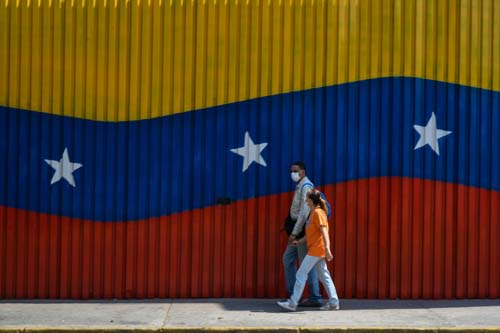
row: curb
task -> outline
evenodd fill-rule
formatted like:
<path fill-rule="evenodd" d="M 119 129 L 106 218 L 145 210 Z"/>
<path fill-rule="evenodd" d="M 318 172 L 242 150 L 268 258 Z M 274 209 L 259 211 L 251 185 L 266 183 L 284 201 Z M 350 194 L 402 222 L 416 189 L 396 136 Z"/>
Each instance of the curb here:
<path fill-rule="evenodd" d="M 446 333 L 500 333 L 500 327 L 427 327 L 423 328 L 415 327 L 315 327 L 311 328 L 307 327 L 206 327 L 162 327 L 142 328 L 120 327 L 112 328 L 108 327 L 104 328 L 74 327 L 11 327 L 0 327 L 0 333 L 102 333 L 189 333 L 198 332 L 221 333 L 229 333 L 233 332 L 238 333 L 274 333 L 278 332 L 293 333 L 373 333 L 381 333 L 385 332 L 394 333 L 437 333 L 441 332 Z"/>

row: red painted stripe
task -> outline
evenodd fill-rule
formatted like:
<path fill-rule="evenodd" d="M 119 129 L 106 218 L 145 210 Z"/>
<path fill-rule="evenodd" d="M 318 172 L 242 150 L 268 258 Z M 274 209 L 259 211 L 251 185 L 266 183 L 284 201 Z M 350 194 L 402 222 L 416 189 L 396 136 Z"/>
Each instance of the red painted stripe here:
<path fill-rule="evenodd" d="M 366 287 L 366 294 L 368 298 L 378 298 L 379 287 L 383 282 L 384 277 L 379 274 L 386 267 L 385 256 L 383 255 L 386 244 L 381 242 L 387 229 L 382 229 L 382 225 L 381 214 L 383 210 L 383 205 L 379 198 L 380 194 L 380 179 L 374 178 L 368 180 L 368 186 L 367 197 L 361 197 L 368 201 L 365 208 L 366 220 L 364 224 L 363 229 L 366 233 L 364 237 L 366 245 L 364 249 L 366 252 L 366 275 L 372 277 L 367 280 Z M 365 190 L 360 186 L 358 193 Z"/>
<path fill-rule="evenodd" d="M 21 298 L 26 297 L 26 279 L 22 279 L 25 275 L 26 271 L 26 258 L 27 260 L 26 252 L 26 248 L 25 244 L 27 244 L 26 231 L 25 225 L 27 221 L 26 220 L 26 215 L 27 215 L 25 211 L 17 211 L 17 221 L 16 226 L 17 232 L 16 253 L 16 257 L 21 259 L 15 263 L 15 296 Z"/>
<path fill-rule="evenodd" d="M 469 207 L 466 225 L 467 225 L 467 241 L 466 245 L 468 249 L 467 254 L 468 258 L 467 259 L 468 266 L 467 273 L 466 296 L 469 298 L 474 297 L 474 295 L 478 295 L 478 275 L 479 265 L 478 251 L 479 245 L 478 230 L 479 224 L 476 222 L 479 215 L 479 192 L 476 191 L 468 193 L 468 201 L 467 206 Z"/>
<path fill-rule="evenodd" d="M 412 190 L 411 191 L 412 204 L 411 215 L 406 215 L 406 222 L 411 225 L 411 237 L 409 240 L 411 243 L 411 254 L 408 261 L 411 263 L 411 299 L 422 298 L 422 252 L 424 251 L 423 244 L 422 225 L 423 227 L 423 183 L 420 179 L 416 179 L 410 186 Z M 405 215 L 410 213 L 410 211 L 404 211 Z M 403 216 L 403 222 L 405 222 L 405 216 Z"/>
<path fill-rule="evenodd" d="M 226 206 L 216 206 L 143 221 L 106 223 L 78 220 L 0 207 L 0 298 L 71 298 L 234 297 L 283 297 L 285 293 L 281 257 L 287 240 L 281 229 L 291 201 L 291 192 L 232 203 Z M 330 265 L 340 297 L 397 298 L 427 298 L 500 297 L 500 193 L 486 190 L 424 180 L 400 178 L 378 178 L 321 187 L 333 205 L 333 216 L 331 220 L 331 238 L 335 259 Z"/>
<path fill-rule="evenodd" d="M 434 202 L 434 204 L 427 204 L 424 198 L 422 198 L 422 226 L 421 230 L 423 239 L 422 244 L 423 244 L 422 249 L 423 260 L 425 263 L 425 258 L 430 258 L 434 252 L 434 247 L 432 226 L 437 222 L 437 209 L 435 204 L 436 200 L 434 183 L 426 182 L 423 185 L 423 191 L 422 195 L 430 194 L 430 202 Z M 419 297 L 423 297 L 424 299 L 428 299 L 432 298 L 433 284 L 433 266 L 432 263 L 429 265 L 422 265 L 422 293 Z"/>
<path fill-rule="evenodd" d="M 390 278 L 388 273 L 390 272 L 390 230 L 390 212 L 389 183 L 380 181 L 380 179 L 374 179 L 370 185 L 372 189 L 372 194 L 369 201 L 370 211 L 375 212 L 370 215 L 370 220 L 369 224 L 372 228 L 369 232 L 369 239 L 378 232 L 378 236 L 376 241 L 371 241 L 371 246 L 368 255 L 368 262 L 372 263 L 371 270 L 376 274 L 378 279 L 368 286 L 368 291 L 374 290 L 368 296 L 371 298 L 385 298 L 389 297 L 390 289 Z"/>
<path fill-rule="evenodd" d="M 6 286 L 7 272 L 6 268 L 7 264 L 7 258 L 6 254 L 8 253 L 6 248 L 7 244 L 7 228 L 6 223 L 7 219 L 6 215 L 8 211 L 0 206 L 0 299 L 4 295 L 6 295 Z"/>
<path fill-rule="evenodd" d="M 104 297 L 110 299 L 113 295 L 113 276 L 114 270 L 113 270 L 115 258 L 114 247 L 114 236 L 116 225 L 114 225 L 110 228 L 105 228 L 104 233 L 104 240 L 103 245 L 104 253 L 103 276 L 103 291 Z"/>
<path fill-rule="evenodd" d="M 402 229 L 402 182 L 399 180 L 393 180 L 383 187 L 388 194 L 385 204 L 386 205 L 390 215 L 390 227 L 389 262 L 390 260 L 389 268 L 390 272 L 388 276 L 389 284 L 389 298 L 396 298 L 401 295 L 402 267 L 401 259 L 402 241 L 403 236 Z M 378 288 L 380 289 L 385 288 L 387 288 L 387 285 L 383 285 Z M 380 275 L 384 275 L 382 271 Z M 382 182 L 383 184 L 387 182 Z"/>
<path fill-rule="evenodd" d="M 39 227 L 40 233 L 38 237 L 39 239 L 39 246 L 37 258 L 38 264 L 39 269 L 37 283 L 38 281 L 37 298 L 49 298 L 48 278 L 49 252 L 50 246 L 48 245 L 49 239 L 49 216 L 44 214 L 29 213 L 28 220 L 36 222 L 38 217 Z M 7 209 L 7 212 L 11 211 L 11 209 Z"/>
<path fill-rule="evenodd" d="M 70 247 L 71 239 L 71 223 L 61 223 L 61 249 L 69 249 L 66 251 L 62 250 L 60 254 L 60 261 L 61 265 L 60 272 L 60 285 L 59 283 L 60 298 L 69 298 L 69 294 L 70 290 L 69 285 L 71 280 L 70 271 L 70 264 L 69 259 L 71 252 L 67 251 L 72 247 Z M 103 279 L 106 280 L 106 278 Z"/>
<path fill-rule="evenodd" d="M 352 200 L 349 204 L 349 210 L 356 221 L 353 225 L 351 238 L 352 237 L 356 240 L 352 243 L 356 245 L 356 255 L 355 262 L 353 265 L 357 275 L 367 276 L 369 273 L 370 279 L 353 279 L 356 292 L 360 297 L 365 298 L 368 296 L 368 280 L 377 281 L 377 273 L 373 274 L 367 269 L 368 261 L 368 238 L 367 234 L 368 224 L 368 218 L 369 192 L 374 191 L 370 186 L 370 182 L 372 182 L 376 179 L 370 179 L 368 182 L 368 188 L 364 189 L 358 185 L 353 187 L 352 196 Z M 377 234 L 369 238 L 375 240 L 377 239 Z"/>
<path fill-rule="evenodd" d="M 457 225 L 456 231 L 457 239 L 456 252 L 463 254 L 459 256 L 451 255 L 456 258 L 456 276 L 464 277 L 456 280 L 456 298 L 463 298 L 467 297 L 466 293 L 467 271 L 468 270 L 467 263 L 467 246 L 466 242 L 467 238 L 466 221 L 467 220 L 468 208 L 466 205 L 466 201 L 467 191 L 458 191 L 457 196 L 457 215 L 456 213 Z"/>
<path fill-rule="evenodd" d="M 18 297 L 15 292 L 16 270 L 16 264 L 18 256 L 16 249 L 18 231 L 17 230 L 17 210 L 7 210 L 5 224 L 6 222 L 6 243 L 5 245 L 6 253 L 0 256 L 5 257 L 5 297 L 0 298 L 13 298 Z M 20 257 L 19 261 L 23 259 Z M 2 250 L 4 247 L 2 245 Z"/>
<path fill-rule="evenodd" d="M 491 200 L 492 202 L 490 210 L 490 235 L 488 242 L 490 250 L 490 261 L 488 265 L 490 269 L 488 289 L 490 298 L 496 298 L 500 297 L 500 225 L 500 196 L 492 196 Z"/>
<path fill-rule="evenodd" d="M 191 289 L 191 295 L 201 295 L 201 280 L 198 276 L 202 276 L 201 264 L 202 258 L 203 245 L 202 241 L 203 237 L 203 233 L 201 232 L 201 228 L 202 220 L 200 211 L 193 212 L 193 218 L 192 222 L 193 226 L 192 231 L 192 270 L 191 275 L 189 278 Z M 154 276 L 150 277 L 154 279 Z"/>
<path fill-rule="evenodd" d="M 490 230 L 490 226 L 489 219 L 490 213 L 491 196 L 487 195 L 483 192 L 479 192 L 479 221 L 485 221 L 482 225 L 477 226 L 478 230 L 478 256 L 477 260 L 479 265 L 478 270 L 478 281 L 488 281 L 489 269 L 488 265 L 489 261 L 489 246 L 488 241 Z M 487 297 L 489 284 L 487 283 L 478 283 L 477 288 L 477 295 L 482 298 Z"/>
<path fill-rule="evenodd" d="M 37 291 L 37 284 L 36 273 L 38 270 L 38 263 L 37 259 L 38 245 L 39 223 L 33 223 L 26 218 L 26 227 L 25 231 L 27 234 L 27 239 L 32 240 L 27 245 L 25 244 L 21 245 L 27 247 L 26 270 L 26 287 L 27 289 L 25 295 L 26 298 L 35 298 Z M 0 229 L 0 233 L 2 232 Z"/>
<path fill-rule="evenodd" d="M 429 298 L 443 298 L 443 288 L 444 272 L 443 270 L 445 257 L 444 254 L 444 211 L 445 207 L 444 200 L 444 187 L 442 183 L 435 183 L 434 186 L 435 199 L 434 212 L 434 223 L 429 223 L 429 233 L 434 236 L 430 240 L 434 250 L 433 257 L 434 255 L 434 265 L 430 266 L 431 269 L 427 277 L 431 286 L 433 285 L 432 291 L 429 292 Z M 430 218 L 431 222 L 433 217 L 431 213 Z"/>

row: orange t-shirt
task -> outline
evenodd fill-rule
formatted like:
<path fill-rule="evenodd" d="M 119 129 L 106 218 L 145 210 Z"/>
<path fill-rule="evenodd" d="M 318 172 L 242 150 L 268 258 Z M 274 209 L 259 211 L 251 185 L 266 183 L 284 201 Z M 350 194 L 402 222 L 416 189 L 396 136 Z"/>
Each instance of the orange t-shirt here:
<path fill-rule="evenodd" d="M 308 251 L 307 254 L 311 256 L 324 257 L 326 256 L 326 252 L 324 240 L 322 236 L 321 230 L 321 226 L 325 226 L 327 234 L 328 232 L 328 223 L 327 216 L 324 210 L 318 207 L 312 210 L 307 224 L 306 231 L 306 235 L 307 247 Z"/>

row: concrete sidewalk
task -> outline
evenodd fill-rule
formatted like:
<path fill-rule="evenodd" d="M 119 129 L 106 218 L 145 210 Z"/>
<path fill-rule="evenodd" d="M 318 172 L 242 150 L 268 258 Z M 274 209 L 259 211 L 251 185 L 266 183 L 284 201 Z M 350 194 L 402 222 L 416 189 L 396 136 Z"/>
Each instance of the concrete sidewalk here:
<path fill-rule="evenodd" d="M 341 311 L 320 311 L 316 309 L 301 309 L 294 313 L 284 312 L 275 304 L 276 300 L 264 299 L 204 299 L 176 300 L 166 299 L 161 300 L 107 301 L 0 301 L 0 333 L 15 332 L 64 332 L 69 331 L 108 332 L 112 331 L 131 332 L 186 332 L 193 331 L 228 332 L 232 331 L 245 332 L 317 332 L 321 331 L 334 332 L 437 332 L 441 331 L 464 332 L 500 332 L 500 300 L 462 300 L 444 301 L 410 300 L 406 301 L 392 300 L 341 300 Z"/>

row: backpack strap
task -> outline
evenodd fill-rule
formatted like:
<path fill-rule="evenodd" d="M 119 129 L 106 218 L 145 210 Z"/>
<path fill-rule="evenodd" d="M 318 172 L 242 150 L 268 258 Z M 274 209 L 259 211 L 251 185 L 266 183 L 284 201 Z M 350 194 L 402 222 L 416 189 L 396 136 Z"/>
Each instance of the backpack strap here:
<path fill-rule="evenodd" d="M 312 183 L 310 182 L 306 182 L 302 185 L 301 189 L 301 193 L 302 191 L 306 185 L 307 186 L 311 187 L 311 189 L 314 189 L 314 187 Z"/>

